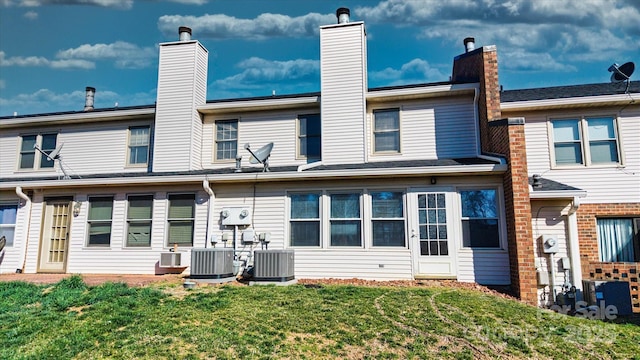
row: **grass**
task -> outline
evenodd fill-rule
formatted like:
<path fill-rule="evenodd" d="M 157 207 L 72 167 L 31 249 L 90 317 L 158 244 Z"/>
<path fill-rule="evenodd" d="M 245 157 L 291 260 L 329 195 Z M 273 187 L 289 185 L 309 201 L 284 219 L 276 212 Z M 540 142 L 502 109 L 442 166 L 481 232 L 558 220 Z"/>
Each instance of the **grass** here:
<path fill-rule="evenodd" d="M 79 276 L 72 276 L 52 285 L 37 285 L 20 282 L 0 282 L 0 359 L 13 359 L 196 358 L 341 358 L 439 358 L 462 359 L 489 358 L 630 358 L 640 359 L 640 326 L 573 318 L 538 309 L 510 300 L 475 291 L 440 287 L 407 287 L 303 286 L 206 286 L 186 291 L 176 284 L 153 285 L 135 289 L 120 283 L 107 283 L 94 287 L 87 286 Z"/>

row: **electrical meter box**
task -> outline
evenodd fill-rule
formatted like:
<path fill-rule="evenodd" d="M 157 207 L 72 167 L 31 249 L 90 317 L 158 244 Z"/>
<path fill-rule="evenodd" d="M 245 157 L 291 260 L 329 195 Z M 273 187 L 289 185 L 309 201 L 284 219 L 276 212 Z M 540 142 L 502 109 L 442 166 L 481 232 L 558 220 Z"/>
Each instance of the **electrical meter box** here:
<path fill-rule="evenodd" d="M 222 209 L 221 214 L 222 221 L 222 225 L 229 226 L 234 226 L 251 225 L 251 212 L 249 207 L 243 207 L 226 207 Z"/>
<path fill-rule="evenodd" d="M 556 254 L 559 250 L 559 243 L 557 238 L 553 236 L 545 235 L 543 235 L 542 238 L 543 252 L 548 254 L 551 253 Z"/>

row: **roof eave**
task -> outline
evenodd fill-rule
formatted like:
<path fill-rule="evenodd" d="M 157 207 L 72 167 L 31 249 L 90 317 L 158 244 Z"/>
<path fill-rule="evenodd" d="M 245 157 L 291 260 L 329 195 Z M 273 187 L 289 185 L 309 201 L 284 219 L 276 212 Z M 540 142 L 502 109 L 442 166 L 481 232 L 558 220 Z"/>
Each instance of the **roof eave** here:
<path fill-rule="evenodd" d="M 537 100 L 506 102 L 501 102 L 501 109 L 503 112 L 532 110 L 540 110 L 564 108 L 574 108 L 585 107 L 604 106 L 625 105 L 633 100 L 626 94 L 618 94 L 614 95 L 591 96 L 583 97 L 560 98 Z"/>
<path fill-rule="evenodd" d="M 555 190 L 551 191 L 530 191 L 530 196 L 529 194 L 530 199 L 538 200 L 545 199 L 573 199 L 574 197 L 578 197 L 583 198 L 587 196 L 587 191 L 583 190 Z"/>

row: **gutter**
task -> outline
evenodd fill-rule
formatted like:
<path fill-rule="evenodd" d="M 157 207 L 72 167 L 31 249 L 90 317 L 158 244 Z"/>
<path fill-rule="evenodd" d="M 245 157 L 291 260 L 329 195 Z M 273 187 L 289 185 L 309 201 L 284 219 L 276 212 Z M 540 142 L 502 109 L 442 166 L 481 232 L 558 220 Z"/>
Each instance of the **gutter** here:
<path fill-rule="evenodd" d="M 506 164 L 506 160 L 504 157 L 494 156 L 482 154 L 482 148 L 480 132 L 479 125 L 479 116 L 478 112 L 479 100 L 479 88 L 474 86 L 474 98 L 473 102 L 474 106 L 474 128 L 476 136 L 476 149 L 477 157 L 483 159 L 496 162 L 499 164 L 504 165 Z"/>
<path fill-rule="evenodd" d="M 16 273 L 24 273 L 25 268 L 26 264 L 28 245 L 29 236 L 30 230 L 31 216 L 32 202 L 30 198 L 23 192 L 21 186 L 16 186 L 15 191 L 16 195 L 20 198 L 25 201 L 23 207 L 28 207 L 26 211 L 27 211 L 26 218 L 26 228 L 25 226 L 26 232 L 24 238 L 24 244 L 22 248 L 22 266 L 20 269 L 16 269 Z M 14 241 L 15 244 L 15 238 Z"/>

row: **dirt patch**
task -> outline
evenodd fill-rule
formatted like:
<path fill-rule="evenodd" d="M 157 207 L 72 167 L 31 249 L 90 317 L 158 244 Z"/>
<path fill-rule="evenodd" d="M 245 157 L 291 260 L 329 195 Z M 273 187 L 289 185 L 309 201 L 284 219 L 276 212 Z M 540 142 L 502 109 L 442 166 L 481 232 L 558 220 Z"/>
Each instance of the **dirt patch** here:
<path fill-rule="evenodd" d="M 156 283 L 181 284 L 183 281 L 183 276 L 174 274 L 164 275 L 152 275 L 108 274 L 81 274 L 83 281 L 90 286 L 94 286 L 102 284 L 106 282 L 120 282 L 125 283 L 129 286 L 134 286 L 138 287 Z M 0 274 L 0 282 L 19 281 L 40 284 L 51 284 L 56 283 L 65 278 L 72 276 L 74 274 Z"/>

